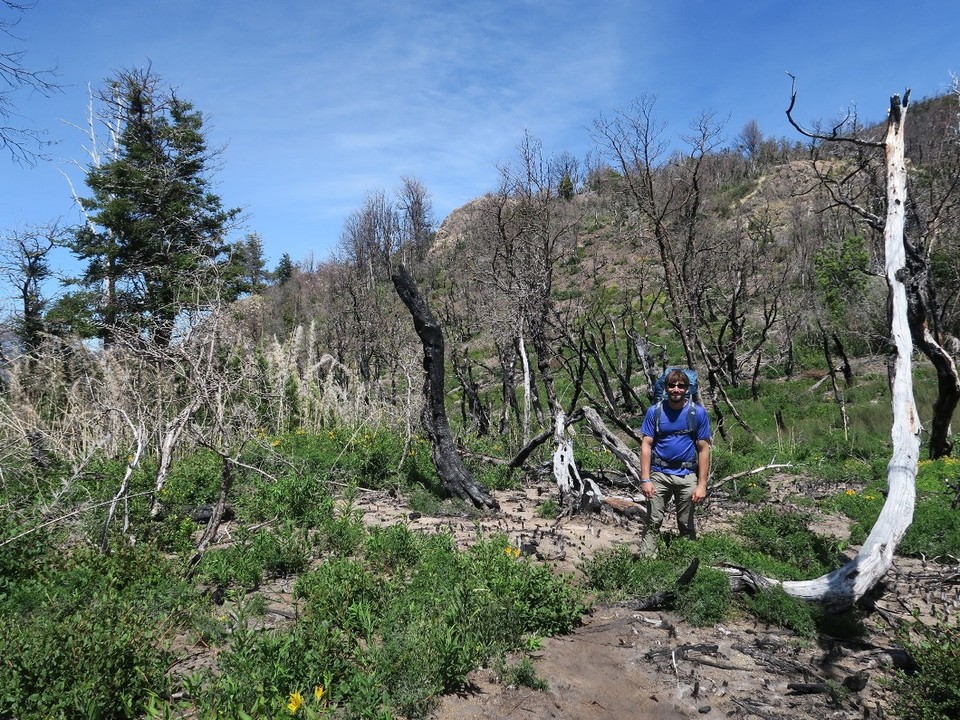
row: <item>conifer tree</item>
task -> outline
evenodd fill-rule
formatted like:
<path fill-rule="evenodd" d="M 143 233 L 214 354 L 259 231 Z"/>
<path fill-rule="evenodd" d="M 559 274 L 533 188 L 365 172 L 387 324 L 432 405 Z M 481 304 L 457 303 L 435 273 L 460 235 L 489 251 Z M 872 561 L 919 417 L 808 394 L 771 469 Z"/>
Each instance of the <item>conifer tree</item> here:
<path fill-rule="evenodd" d="M 170 89 L 149 69 L 120 71 L 98 95 L 112 136 L 105 159 L 94 154 L 85 179 L 92 196 L 80 199 L 88 223 L 78 230 L 70 245 L 76 256 L 88 264 L 79 282 L 95 300 L 86 309 L 94 319 L 98 337 L 108 344 L 121 329 L 130 331 L 163 348 L 171 342 L 175 322 L 182 311 L 202 309 L 215 299 L 223 299 L 224 284 L 217 280 L 235 275 L 226 236 L 240 209 L 225 209 L 219 196 L 210 191 L 209 168 L 217 153 L 208 149 L 202 114 Z"/>

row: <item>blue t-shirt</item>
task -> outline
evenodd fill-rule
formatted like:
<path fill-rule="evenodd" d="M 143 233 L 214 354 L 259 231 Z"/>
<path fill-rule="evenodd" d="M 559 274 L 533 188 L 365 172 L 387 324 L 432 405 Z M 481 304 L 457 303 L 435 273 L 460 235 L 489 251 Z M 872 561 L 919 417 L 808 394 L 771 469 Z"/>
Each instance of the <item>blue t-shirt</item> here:
<path fill-rule="evenodd" d="M 663 402 L 659 426 L 659 434 L 655 433 L 655 412 L 659 404 L 654 404 L 647 410 L 641 428 L 641 435 L 653 437 L 653 454 L 663 459 L 667 466 L 662 466 L 652 463 L 651 470 L 676 475 L 686 475 L 694 470 L 677 467 L 680 463 L 696 462 L 697 453 L 696 446 L 688 430 L 688 408 L 686 404 L 680 409 L 672 409 L 668 402 Z M 695 404 L 696 420 L 696 439 L 710 441 L 712 436 L 707 411 L 702 405 Z"/>

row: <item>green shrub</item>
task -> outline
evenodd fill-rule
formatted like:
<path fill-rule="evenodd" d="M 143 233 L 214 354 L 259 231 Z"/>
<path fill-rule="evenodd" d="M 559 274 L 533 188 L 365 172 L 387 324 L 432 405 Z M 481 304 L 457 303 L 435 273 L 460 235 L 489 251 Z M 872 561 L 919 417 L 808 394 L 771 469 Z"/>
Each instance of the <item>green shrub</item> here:
<path fill-rule="evenodd" d="M 915 508 L 913 522 L 901 541 L 898 552 L 904 555 L 935 557 L 951 556 L 956 558 L 960 553 L 960 511 L 950 507 L 950 497 L 941 494 L 919 500 Z"/>
<path fill-rule="evenodd" d="M 349 717 L 372 717 L 377 714 L 424 717 L 439 694 L 463 685 L 469 671 L 526 644 L 528 638 L 570 630 L 584 610 L 582 595 L 567 578 L 555 576 L 548 568 L 527 561 L 502 538 L 482 539 L 468 551 L 458 552 L 449 534 L 423 535 L 398 527 L 373 530 L 360 545 L 364 552 L 352 558 L 331 557 L 296 580 L 293 595 L 303 606 L 298 624 L 267 633 L 254 632 L 243 601 L 238 605 L 228 645 L 220 654 L 220 674 L 209 673 L 195 683 L 192 700 L 198 707 L 215 708 L 218 716 L 231 717 L 255 708 L 281 709 L 290 692 L 324 684 L 329 702 Z"/>
<path fill-rule="evenodd" d="M 814 638 L 818 631 L 814 607 L 810 604 L 786 594 L 781 587 L 777 586 L 761 592 L 742 596 L 739 603 L 760 621 L 789 629 L 806 638 Z"/>
<path fill-rule="evenodd" d="M 644 598 L 659 593 L 675 593 L 675 610 L 694 625 L 709 625 L 721 620 L 731 606 L 732 596 L 726 573 L 706 567 L 704 562 L 687 586 L 678 586 L 677 581 L 693 558 L 681 557 L 682 553 L 664 553 L 664 559 L 634 557 L 626 546 L 598 553 L 593 558 L 584 562 L 581 568 L 587 577 L 590 588 L 598 592 L 600 597 L 609 600 L 619 600 L 627 597 Z"/>
<path fill-rule="evenodd" d="M 334 515 L 335 500 L 328 484 L 316 475 L 310 474 L 301 475 L 288 473 L 280 476 L 274 481 L 267 481 L 261 478 L 249 484 L 237 503 L 243 512 L 254 522 L 261 522 L 276 517 L 292 521 L 305 528 L 313 528 L 318 527 L 331 520 Z"/>
<path fill-rule="evenodd" d="M 960 716 L 960 625 L 940 623 L 931 626 L 916 622 L 903 628 L 899 634 L 904 647 L 915 664 L 915 668 L 909 671 L 898 671 L 892 684 L 898 695 L 894 707 L 899 717 L 923 720 L 951 720 Z"/>
<path fill-rule="evenodd" d="M 557 500 L 552 498 L 548 498 L 537 506 L 535 513 L 538 518 L 551 520 L 557 518 L 560 512 L 560 506 Z"/>
<path fill-rule="evenodd" d="M 167 671 L 173 657 L 166 644 L 173 631 L 190 616 L 197 597 L 184 583 L 178 581 L 169 563 L 149 548 L 118 548 L 110 557 L 82 550 L 61 560 L 61 566 L 18 580 L 4 600 L 0 619 L 0 716 L 24 718 L 125 718 L 134 716 L 152 694 L 167 695 L 170 686 Z"/>
<path fill-rule="evenodd" d="M 952 495 L 956 494 L 955 486 L 960 476 L 960 459 L 949 457 L 942 457 L 936 460 L 920 460 L 918 464 L 917 481 L 917 487 L 918 493 L 933 494 L 939 494 L 947 492 Z"/>
<path fill-rule="evenodd" d="M 1 513 L 0 518 L 0 541 L 9 541 L 0 550 L 0 604 L 18 581 L 29 578 L 43 571 L 51 558 L 53 551 L 52 540 L 46 528 L 31 529 L 39 524 L 40 520 L 34 520 L 8 513 Z"/>
<path fill-rule="evenodd" d="M 218 454 L 201 448 L 194 450 L 172 464 L 169 476 L 161 493 L 161 500 L 167 508 L 179 511 L 215 502 L 219 492 L 223 469 L 223 461 Z"/>
<path fill-rule="evenodd" d="M 722 620 L 732 606 L 732 595 L 728 577 L 722 570 L 701 566 L 690 584 L 677 587 L 677 603 L 680 614 L 694 626 L 711 626 Z"/>
<path fill-rule="evenodd" d="M 860 492 L 852 489 L 848 489 L 825 500 L 821 506 L 828 510 L 838 510 L 852 520 L 849 540 L 850 544 L 862 544 L 878 517 L 884 502 L 884 496 L 879 486 L 871 486 Z"/>
<path fill-rule="evenodd" d="M 539 691 L 547 691 L 549 687 L 548 682 L 539 676 L 530 658 L 524 656 L 514 665 L 504 664 L 499 673 L 501 683 L 508 686 L 525 687 Z"/>
<path fill-rule="evenodd" d="M 838 543 L 836 539 L 823 537 L 812 532 L 807 528 L 809 516 L 795 512 L 780 512 L 772 508 L 763 509 L 742 515 L 736 523 L 737 532 L 744 538 L 748 549 L 765 553 L 773 558 L 796 568 L 808 577 L 816 577 L 836 568 L 839 558 Z"/>
<path fill-rule="evenodd" d="M 942 458 L 935 461 L 920 461 L 917 476 L 917 498 L 912 522 L 898 548 L 898 552 L 904 555 L 924 556 L 931 557 L 960 554 L 960 511 L 950 508 L 954 493 L 946 484 L 956 478 L 956 469 L 960 462 L 951 458 Z M 839 510 L 852 520 L 850 542 L 854 544 L 862 544 L 878 518 L 885 501 L 884 485 L 876 482 L 860 492 L 848 489 L 831 497 L 822 503 L 825 508 Z"/>

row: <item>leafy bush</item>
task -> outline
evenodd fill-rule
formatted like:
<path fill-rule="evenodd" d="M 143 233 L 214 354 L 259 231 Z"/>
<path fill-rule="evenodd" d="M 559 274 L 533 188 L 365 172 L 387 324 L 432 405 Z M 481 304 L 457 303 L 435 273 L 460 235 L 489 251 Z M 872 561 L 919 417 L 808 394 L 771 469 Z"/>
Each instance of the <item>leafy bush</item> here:
<path fill-rule="evenodd" d="M 172 656 L 164 640 L 178 623 L 185 622 L 196 599 L 193 591 L 175 577 L 168 563 L 153 551 L 145 548 L 121 548 L 109 557 L 81 550 L 63 560 L 61 568 L 51 568 L 28 579 L 20 579 L 3 600 L 0 617 L 0 716 L 28 718 L 127 718 L 136 714 L 150 695 L 168 693 L 168 669 Z"/>
<path fill-rule="evenodd" d="M 850 544 L 862 544 L 876 521 L 883 506 L 884 496 L 879 486 L 871 486 L 861 492 L 851 489 L 845 490 L 825 500 L 821 505 L 828 510 L 838 510 L 852 520 L 849 540 Z"/>
<path fill-rule="evenodd" d="M 813 605 L 788 595 L 778 586 L 755 594 L 742 596 L 739 600 L 743 607 L 760 621 L 787 628 L 806 638 L 812 638 L 816 636 L 818 629 L 816 618 L 817 611 Z"/>
<path fill-rule="evenodd" d="M 711 626 L 722 620 L 729 611 L 732 604 L 732 594 L 728 577 L 723 571 L 717 569 L 701 567 L 690 584 L 677 587 L 677 603 L 681 615 L 694 626 Z"/>
<path fill-rule="evenodd" d="M 909 671 L 899 671 L 892 682 L 898 694 L 895 704 L 895 709 L 899 717 L 923 720 L 951 720 L 960 716 L 960 625 L 940 623 L 931 626 L 917 622 L 904 627 L 899 634 L 904 647 L 915 664 L 915 668 Z"/>
<path fill-rule="evenodd" d="M 931 557 L 960 554 L 960 511 L 950 508 L 954 493 L 947 484 L 955 479 L 960 462 L 952 458 L 942 458 L 935 461 L 924 460 L 919 463 L 917 478 L 917 500 L 912 524 L 898 547 L 898 552 L 905 555 L 923 555 Z M 877 520 L 885 499 L 884 485 L 876 483 L 859 492 L 849 489 L 831 497 L 822 504 L 826 507 L 839 510 L 852 519 L 850 542 L 854 544 L 862 543 Z"/>
<path fill-rule="evenodd" d="M 221 654 L 221 674 L 205 676 L 195 692 L 198 707 L 216 707 L 221 716 L 235 716 L 255 708 L 279 708 L 294 690 L 323 685 L 328 701 L 352 717 L 373 717 L 376 713 L 423 717 L 439 693 L 461 686 L 470 670 L 524 644 L 524 638 L 569 631 L 584 611 L 581 594 L 570 581 L 524 559 L 501 538 L 482 539 L 468 551 L 458 553 L 449 535 L 419 535 L 401 526 L 372 531 L 362 544 L 363 556 L 332 558 L 298 578 L 293 593 L 303 605 L 300 623 L 269 633 L 252 633 L 241 604 L 228 645 Z"/>
<path fill-rule="evenodd" d="M 957 557 L 960 553 L 960 511 L 950 507 L 950 498 L 941 495 L 929 497 L 918 501 L 915 508 L 913 522 L 901 541 L 898 552 L 904 555 L 935 557 L 950 556 Z"/>
<path fill-rule="evenodd" d="M 772 508 L 764 508 L 755 512 L 747 513 L 740 517 L 736 524 L 737 532 L 745 539 L 747 548 L 759 552 L 763 552 L 775 559 L 801 570 L 806 577 L 817 577 L 835 568 L 839 558 L 838 540 L 814 534 L 807 527 L 809 516 L 794 512 L 779 512 Z"/>
<path fill-rule="evenodd" d="M 560 512 L 560 506 L 557 500 L 552 498 L 548 498 L 537 506 L 535 513 L 538 518 L 545 519 L 556 519 Z"/>
<path fill-rule="evenodd" d="M 531 660 L 527 657 L 523 657 L 513 666 L 505 664 L 500 671 L 500 678 L 502 683 L 507 686 L 526 687 L 540 691 L 547 691 L 549 686 L 546 680 L 538 676 Z"/>
<path fill-rule="evenodd" d="M 728 580 L 724 572 L 701 566 L 689 585 L 678 587 L 677 580 L 689 563 L 679 564 L 676 556 L 668 559 L 635 558 L 627 547 L 622 546 L 612 550 L 598 553 L 591 559 L 584 562 L 582 567 L 591 588 L 607 599 L 621 599 L 625 597 L 646 597 L 663 592 L 676 593 L 675 610 L 691 623 L 697 625 L 709 625 L 721 620 L 731 606 L 732 597 Z"/>

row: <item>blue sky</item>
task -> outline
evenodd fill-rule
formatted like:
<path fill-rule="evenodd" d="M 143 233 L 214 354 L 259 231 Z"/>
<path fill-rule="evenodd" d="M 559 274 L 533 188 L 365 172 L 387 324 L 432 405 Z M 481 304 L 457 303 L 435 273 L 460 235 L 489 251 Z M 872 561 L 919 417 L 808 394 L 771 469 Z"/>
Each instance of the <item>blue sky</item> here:
<path fill-rule="evenodd" d="M 70 174 L 81 193 L 86 140 L 87 85 L 99 86 L 117 69 L 148 65 L 207 117 L 210 144 L 224 147 L 215 187 L 227 207 L 244 207 L 247 231 L 261 234 L 271 268 L 284 251 L 295 260 L 330 258 L 346 218 L 373 191 L 394 192 L 404 176 L 419 178 L 431 195 L 437 222 L 455 208 L 497 186 L 497 164 L 512 160 L 525 131 L 542 140 L 546 153 L 566 151 L 583 160 L 593 150 L 589 129 L 598 116 L 624 107 L 641 94 L 657 95 L 657 114 L 678 137 L 703 110 L 726 119 L 726 136 L 733 139 L 748 120 L 757 119 L 764 134 L 799 139 L 785 120 L 792 72 L 798 83 L 797 117 L 804 122 L 833 119 L 852 103 L 867 120 L 883 119 L 890 95 L 910 86 L 915 100 L 946 91 L 952 71 L 960 71 L 960 21 L 943 1 L 863 0 L 611 0 L 515 0 L 458 2 L 454 0 L 259 0 L 37 0 L 15 29 L 21 44 L 0 36 L 5 47 L 27 51 L 22 62 L 32 70 L 58 65 L 63 92 L 48 99 L 21 92 L 13 96 L 24 125 L 44 130 L 55 141 L 50 160 L 22 168 L 0 157 L 0 232 L 58 221 L 65 224 L 80 222 L 63 172 Z"/>

